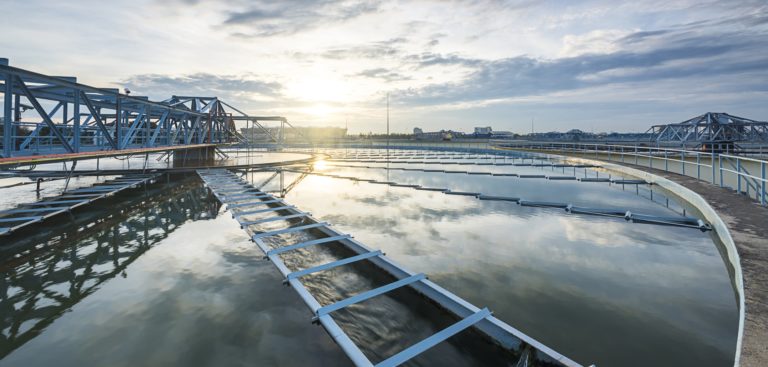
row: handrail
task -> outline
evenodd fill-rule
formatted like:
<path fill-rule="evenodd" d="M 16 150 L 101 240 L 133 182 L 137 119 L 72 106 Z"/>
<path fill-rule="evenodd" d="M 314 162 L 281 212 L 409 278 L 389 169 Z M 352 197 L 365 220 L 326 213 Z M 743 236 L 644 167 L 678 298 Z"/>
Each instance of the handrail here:
<path fill-rule="evenodd" d="M 628 163 L 625 157 L 635 157 L 634 165 L 646 165 L 650 168 L 658 169 L 687 176 L 725 188 L 733 189 L 737 194 L 742 194 L 754 199 L 762 205 L 768 205 L 768 194 L 766 188 L 768 184 L 767 170 L 768 160 L 717 152 L 713 150 L 709 151 L 702 151 L 661 147 L 594 143 L 562 142 L 510 141 L 491 141 L 492 146 L 500 148 L 540 150 L 574 154 L 585 153 L 594 154 L 596 159 L 600 159 Z M 709 179 L 702 177 L 702 167 L 711 172 Z M 745 163 L 752 165 L 751 169 L 759 170 L 759 176 L 750 172 Z M 692 166 L 696 169 L 696 173 L 686 172 L 686 168 Z M 679 167 L 670 167 L 670 162 L 677 163 Z M 660 162 L 664 167 L 654 166 L 654 162 Z M 723 164 L 729 165 L 735 169 L 725 168 Z M 640 163 L 640 157 L 645 161 Z"/>

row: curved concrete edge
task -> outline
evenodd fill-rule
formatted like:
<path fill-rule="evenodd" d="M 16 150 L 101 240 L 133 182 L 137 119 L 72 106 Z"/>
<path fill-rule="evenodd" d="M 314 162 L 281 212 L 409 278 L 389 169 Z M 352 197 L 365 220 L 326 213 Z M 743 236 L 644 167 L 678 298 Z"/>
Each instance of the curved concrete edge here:
<path fill-rule="evenodd" d="M 734 271 L 734 283 L 738 295 L 739 309 L 739 317 L 738 334 L 733 366 L 739 366 L 744 332 L 745 316 L 745 295 L 741 262 L 735 243 L 727 226 L 717 213 L 701 195 L 673 181 L 651 173 L 609 162 L 550 154 L 545 155 L 552 156 L 568 161 L 599 165 L 604 169 L 643 179 L 661 187 L 675 194 L 701 212 L 704 217 L 711 225 L 715 233 L 725 247 L 728 260 Z"/>

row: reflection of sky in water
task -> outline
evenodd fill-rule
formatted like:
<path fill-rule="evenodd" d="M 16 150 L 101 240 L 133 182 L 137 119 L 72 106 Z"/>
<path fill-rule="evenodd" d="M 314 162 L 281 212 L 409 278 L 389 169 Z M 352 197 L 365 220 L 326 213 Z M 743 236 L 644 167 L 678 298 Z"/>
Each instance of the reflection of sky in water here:
<path fill-rule="evenodd" d="M 426 273 L 434 281 L 476 305 L 490 307 L 498 317 L 579 362 L 609 365 L 726 365 L 732 357 L 738 317 L 728 273 L 708 233 L 687 229 L 627 223 L 620 219 L 565 214 L 563 210 L 523 207 L 513 204 L 310 175 L 288 194 L 287 202 L 333 224 L 412 270 Z M 43 252 L 32 262 L 4 264 L 3 274 L 37 274 L 51 269 L 66 271 L 74 260 L 95 256 L 98 261 L 90 268 L 80 267 L 42 284 L 46 291 L 68 294 L 70 280 L 95 283 L 87 277 L 89 270 L 109 275 L 92 293 L 57 314 L 48 327 L 0 361 L 0 366 L 77 365 L 133 366 L 138 365 L 343 365 L 350 363 L 321 328 L 309 325 L 309 312 L 292 290 L 281 285 L 279 275 L 228 214 L 207 221 L 194 215 L 211 210 L 211 202 L 198 186 L 153 197 L 145 206 L 168 206 L 168 216 L 145 217 L 152 209 L 137 209 L 81 232 L 69 230 L 62 251 Z M 635 194 L 635 188 L 597 183 L 397 171 L 332 166 L 329 162 L 324 171 L 364 178 L 375 178 L 496 195 L 519 196 L 529 200 L 563 201 L 585 206 L 618 208 L 670 216 L 676 213 Z M 400 290 L 345 309 L 334 315 L 355 340 L 364 341 L 364 351 L 378 361 L 445 327 L 451 321 L 435 314 L 434 308 L 415 306 L 419 302 Z M 305 283 L 323 305 L 392 280 L 367 277 L 366 268 L 351 266 L 309 276 Z M 471 334 L 462 334 L 420 356 L 413 365 L 473 365 L 486 346 L 472 344 Z M 305 268 L 346 256 L 329 245 L 299 250 L 282 258 L 291 269 Z M 99 242 L 130 248 L 146 237 L 156 237 L 145 251 L 122 272 L 113 274 L 113 259 L 99 248 Z M 528 167 L 448 166 L 427 165 L 434 169 L 506 172 L 563 175 L 562 169 Z M 299 242 L 312 236 L 296 233 L 267 241 L 275 245 Z M 98 210 L 117 210 L 124 204 L 106 200 Z M 33 185 L 10 189 L 13 195 L 30 195 Z M 56 305 L 52 299 L 41 295 L 36 307 Z M 2 314 L 35 319 L 16 305 L 17 311 Z M 271 173 L 252 173 L 253 182 L 263 182 Z M 282 228 L 286 223 L 272 222 L 259 230 Z M 483 365 L 502 365 L 501 361 L 489 357 Z M 285 173 L 285 186 L 299 175 Z M 278 189 L 279 178 L 275 178 L 266 188 Z M 57 182 L 42 184 L 55 193 Z M 84 178 L 69 185 L 89 185 Z M 21 329 L 34 326 L 29 320 Z M 116 232 L 118 241 L 108 241 Z"/>
<path fill-rule="evenodd" d="M 47 328 L 17 345 L 0 339 L 0 356 L 8 353 L 10 348 L 19 348 L 0 361 L 0 366 L 265 366 L 349 365 L 348 360 L 322 329 L 311 325 L 309 312 L 293 291 L 282 285 L 280 275 L 227 214 L 212 220 L 194 220 L 214 203 L 198 185 L 189 186 L 172 195 L 154 196 L 148 206 L 131 211 L 124 216 L 112 211 L 115 216 L 79 233 L 71 228 L 51 235 L 63 236 L 59 250 L 40 250 L 28 261 L 12 260 L 6 252 L 0 253 L 0 285 L 24 284 L 28 291 L 13 285 L 0 295 L 37 297 L 34 309 L 22 309 L 26 301 L 15 303 L 1 299 L 4 335 L 10 332 L 10 323 L 26 319 L 19 331 L 23 333 L 39 323 Z M 139 256 L 122 271 L 115 271 L 115 263 L 129 262 L 129 254 L 138 249 Z M 88 294 L 76 295 L 71 285 L 81 283 Z M 75 301 L 65 307 L 50 297 Z M 122 256 L 114 259 L 111 250 L 118 247 Z M 105 281 L 93 288 L 99 277 L 105 277 Z M 154 216 L 155 208 L 164 208 L 160 215 Z M 72 262 L 91 264 L 72 267 Z M 112 202 L 113 207 L 120 209 L 123 204 Z M 45 239 L 43 243 L 55 245 L 55 241 Z"/>
<path fill-rule="evenodd" d="M 433 280 L 475 304 L 489 306 L 498 317 L 577 361 L 602 365 L 724 365 L 732 360 L 737 326 L 737 308 L 728 273 L 709 234 L 690 229 L 627 223 L 620 219 L 570 215 L 561 210 L 524 207 L 511 203 L 480 201 L 472 198 L 310 175 L 288 194 L 287 201 L 323 220 L 327 220 L 374 248 L 380 248 L 389 256 L 413 270 L 427 273 Z M 674 212 L 635 194 L 634 185 L 626 188 L 599 183 L 394 171 L 341 167 L 328 163 L 323 172 L 497 195 L 519 196 L 529 200 L 562 201 L 584 206 L 620 208 L 645 213 L 675 216 Z M 527 174 L 550 174 L 552 168 L 520 167 L 496 167 L 492 169 Z M 445 167 L 449 169 L 480 171 L 485 167 Z M 256 173 L 253 182 L 262 182 L 269 174 Z M 285 174 L 286 185 L 298 175 Z"/>

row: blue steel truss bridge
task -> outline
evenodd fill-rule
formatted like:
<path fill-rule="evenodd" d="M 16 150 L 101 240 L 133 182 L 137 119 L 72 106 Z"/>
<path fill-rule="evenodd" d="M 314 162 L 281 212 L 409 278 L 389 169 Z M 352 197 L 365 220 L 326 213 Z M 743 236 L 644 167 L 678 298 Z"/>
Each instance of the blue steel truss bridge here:
<path fill-rule="evenodd" d="M 119 155 L 123 152 L 170 150 L 235 143 L 245 141 L 235 126 L 237 122 L 262 130 L 275 142 L 279 142 L 283 134 L 273 135 L 258 122 L 275 121 L 282 127 L 291 126 L 283 116 L 251 116 L 216 97 L 206 96 L 174 96 L 162 101 L 153 101 L 145 96 L 137 96 L 115 88 L 100 88 L 78 83 L 76 77 L 46 75 L 11 66 L 8 59 L 0 58 L 0 89 L 2 105 L 0 151 L 0 164 L 17 161 L 34 162 L 21 157 L 59 156 L 63 159 L 74 159 L 110 155 Z"/>

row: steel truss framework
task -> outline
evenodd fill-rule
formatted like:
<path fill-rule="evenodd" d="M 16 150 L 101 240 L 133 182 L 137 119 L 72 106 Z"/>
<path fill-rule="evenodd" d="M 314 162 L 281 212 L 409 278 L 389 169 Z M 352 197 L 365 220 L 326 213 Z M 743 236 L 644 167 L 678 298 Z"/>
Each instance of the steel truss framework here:
<path fill-rule="evenodd" d="M 248 121 L 258 128 L 263 128 L 257 121 L 270 120 L 288 123 L 285 118 L 276 116 L 262 117 L 250 116 L 215 97 L 175 96 L 160 102 L 150 101 L 148 97 L 125 94 L 114 88 L 98 88 L 78 83 L 75 77 L 49 76 L 10 66 L 7 59 L 0 58 L 0 91 L 3 95 L 1 154 L 5 157 L 45 154 L 72 153 L 95 151 L 179 146 L 204 143 L 217 144 L 245 141 L 234 125 L 236 121 Z M 235 112 L 229 114 L 225 106 Z M 276 143 L 280 137 L 272 137 Z"/>
<path fill-rule="evenodd" d="M 679 143 L 683 145 L 699 145 L 703 143 L 720 142 L 731 142 L 768 143 L 768 123 L 735 116 L 725 113 L 719 113 L 707 112 L 707 113 L 679 123 L 653 126 L 649 131 L 654 141 L 658 143 Z"/>

